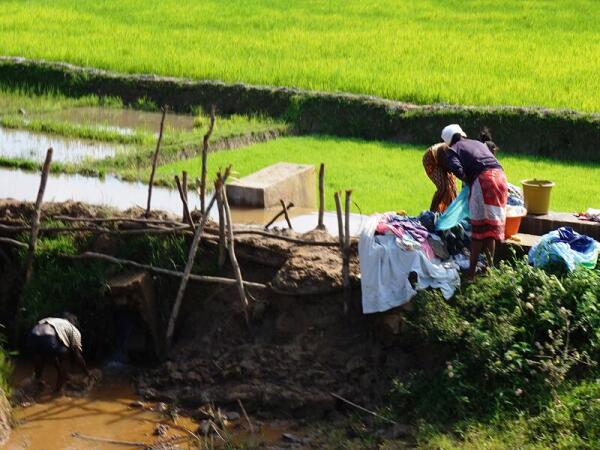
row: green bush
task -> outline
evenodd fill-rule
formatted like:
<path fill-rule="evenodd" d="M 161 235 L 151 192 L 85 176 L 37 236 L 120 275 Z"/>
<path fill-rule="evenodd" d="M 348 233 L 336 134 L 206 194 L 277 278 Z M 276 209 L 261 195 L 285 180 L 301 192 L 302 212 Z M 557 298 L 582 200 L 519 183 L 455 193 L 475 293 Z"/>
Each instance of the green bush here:
<path fill-rule="evenodd" d="M 447 302 L 436 291 L 421 292 L 415 302 L 415 310 L 406 318 L 413 337 L 440 354 L 446 355 L 445 362 L 429 373 L 416 373 L 403 383 L 397 382 L 394 390 L 396 406 L 412 408 L 418 415 L 432 421 L 452 421 L 473 415 L 482 416 L 507 407 L 534 410 L 547 399 L 572 370 L 592 366 L 600 348 L 600 304 L 600 272 L 583 269 L 563 278 L 529 266 L 523 260 L 511 264 L 504 262 Z"/>

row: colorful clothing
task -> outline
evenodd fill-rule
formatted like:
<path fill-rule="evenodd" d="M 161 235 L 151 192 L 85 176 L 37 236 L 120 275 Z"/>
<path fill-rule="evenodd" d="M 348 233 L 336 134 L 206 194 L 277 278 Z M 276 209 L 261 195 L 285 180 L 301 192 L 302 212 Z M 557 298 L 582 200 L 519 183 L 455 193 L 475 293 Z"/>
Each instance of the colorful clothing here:
<path fill-rule="evenodd" d="M 458 178 L 470 185 L 475 181 L 480 174 L 486 170 L 493 169 L 502 169 L 501 165 L 486 145 L 479 141 L 468 139 L 462 139 L 449 148 L 447 153 L 448 169 Z"/>
<path fill-rule="evenodd" d="M 423 157 L 423 164 L 426 174 L 432 181 L 436 187 L 436 191 L 431 202 L 430 211 L 437 212 L 444 212 L 457 196 L 457 189 L 454 176 L 441 163 L 441 158 L 444 157 L 440 152 L 444 152 L 448 148 L 444 143 L 434 145 L 427 149 Z"/>
<path fill-rule="evenodd" d="M 481 173 L 472 183 L 469 201 L 469 209 L 472 228 L 472 239 L 481 240 L 488 238 L 492 238 L 498 240 L 503 240 L 504 238 L 506 215 L 506 207 L 508 196 L 508 185 L 505 174 L 502 169 L 489 169 Z"/>

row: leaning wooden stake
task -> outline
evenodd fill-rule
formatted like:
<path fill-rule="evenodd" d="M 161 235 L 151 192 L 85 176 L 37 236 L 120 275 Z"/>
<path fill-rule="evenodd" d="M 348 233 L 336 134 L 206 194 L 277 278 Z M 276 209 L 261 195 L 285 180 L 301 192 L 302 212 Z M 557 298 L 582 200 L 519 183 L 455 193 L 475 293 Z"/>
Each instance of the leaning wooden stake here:
<path fill-rule="evenodd" d="M 265 230 L 268 230 L 270 226 L 274 223 L 282 216 L 283 216 L 285 211 L 283 209 L 273 217 L 264 227 Z M 292 209 L 290 208 L 294 207 L 294 203 L 293 202 L 289 202 L 286 207 L 287 210 Z"/>
<path fill-rule="evenodd" d="M 227 244 L 227 240 L 225 232 L 225 216 L 223 200 L 223 190 L 219 189 L 216 193 L 217 197 L 217 203 L 219 223 L 219 231 L 218 229 L 219 237 L 218 264 L 219 270 L 222 270 L 225 264 L 226 252 Z"/>
<path fill-rule="evenodd" d="M 233 226 L 230 208 L 228 202 L 227 198 L 224 192 L 224 182 L 219 186 L 214 187 L 220 189 L 224 207 L 225 215 L 227 222 L 228 245 L 229 257 L 237 282 L 238 291 L 244 312 L 244 313 L 246 323 L 249 327 L 250 323 L 248 309 L 249 306 L 244 287 L 241 271 L 235 253 L 234 243 Z"/>
<path fill-rule="evenodd" d="M 350 270 L 350 218 L 351 198 L 352 190 L 346 190 L 345 195 L 345 224 L 344 239 L 343 262 L 343 286 L 345 293 L 345 301 L 344 312 L 347 313 L 350 307 L 351 295 L 350 276 L 349 278 Z"/>
<path fill-rule="evenodd" d="M 183 211 L 184 221 L 190 226 L 193 231 L 195 228 L 193 221 L 190 214 L 186 195 L 183 187 L 177 175 L 174 176 L 175 180 L 178 190 L 183 206 Z"/>
<path fill-rule="evenodd" d="M 170 347 L 174 331 L 176 321 L 183 298 L 190 276 L 194 263 L 196 255 L 204 229 L 208 220 L 209 213 L 216 200 L 216 196 L 214 195 L 208 206 L 204 215 L 202 215 L 200 225 L 196 227 L 193 240 L 189 251 L 188 258 L 174 304 L 170 316 L 166 336 L 166 348 L 169 349 Z M 227 167 L 222 180 L 224 184 L 230 173 L 231 167 Z"/>
<path fill-rule="evenodd" d="M 29 243 L 25 266 L 25 276 L 22 290 L 16 305 L 15 324 L 15 339 L 18 339 L 20 332 L 22 312 L 25 296 L 25 289 L 31 278 L 33 273 L 35 255 L 35 251 L 40 224 L 40 214 L 49 171 L 53 153 L 53 149 L 49 147 L 42 169 L 41 178 L 32 219 L 31 230 L 29 239 Z"/>
<path fill-rule="evenodd" d="M 164 123 L 168 106 L 164 105 L 161 109 L 162 111 L 162 115 L 160 124 L 159 135 L 157 141 L 156 148 L 154 153 L 148 189 L 147 207 L 145 213 L 145 217 L 148 218 L 150 212 L 151 206 L 151 201 L 153 185 L 158 157 L 162 140 L 163 135 Z"/>
<path fill-rule="evenodd" d="M 201 171 L 200 190 L 201 212 L 203 216 L 205 213 L 205 202 L 206 186 L 207 164 L 207 156 L 209 143 L 209 139 L 213 131 L 215 122 L 215 105 L 213 105 L 211 109 L 210 118 L 210 122 L 209 127 L 206 134 L 204 135 L 201 159 Z"/>
<path fill-rule="evenodd" d="M 324 221 L 324 206 L 325 198 L 324 187 L 325 165 L 321 162 L 319 173 L 319 205 L 318 222 L 317 229 L 321 230 L 325 230 Z"/>
<path fill-rule="evenodd" d="M 189 211 L 189 206 L 188 199 L 189 201 L 188 192 L 188 172 L 186 171 L 182 171 L 182 179 L 181 179 L 183 191 L 183 196 L 188 204 L 188 213 Z M 182 213 L 182 220 L 186 222 L 186 215 L 185 208 L 186 210 L 185 204 Z"/>
<path fill-rule="evenodd" d="M 283 213 L 289 229 L 293 229 L 292 225 L 288 212 L 285 202 L 281 199 L 280 200 L 280 205 L 281 203 Z"/>
<path fill-rule="evenodd" d="M 335 192 L 334 197 L 336 206 L 336 210 L 338 226 L 338 237 L 340 248 L 340 250 L 343 254 L 344 242 L 344 230 L 342 214 L 342 210 L 340 196 L 340 192 Z"/>

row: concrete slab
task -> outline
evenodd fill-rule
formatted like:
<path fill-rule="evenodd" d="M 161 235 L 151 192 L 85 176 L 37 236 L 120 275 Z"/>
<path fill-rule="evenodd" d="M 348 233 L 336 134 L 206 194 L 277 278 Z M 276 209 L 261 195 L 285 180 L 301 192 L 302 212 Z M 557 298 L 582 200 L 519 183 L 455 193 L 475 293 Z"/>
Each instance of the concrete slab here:
<path fill-rule="evenodd" d="M 558 212 L 550 212 L 545 215 L 528 215 L 522 219 L 520 230 L 523 233 L 537 235 L 542 235 L 561 227 L 571 227 L 578 233 L 587 235 L 599 241 L 600 241 L 600 223 L 585 221 L 581 220 L 572 213 Z"/>
<path fill-rule="evenodd" d="M 522 233 L 518 233 L 501 243 L 496 250 L 496 258 L 494 259 L 501 260 L 512 258 L 513 250 L 518 258 L 528 254 L 529 250 L 541 240 L 541 236 Z"/>
<path fill-rule="evenodd" d="M 316 200 L 315 171 L 313 165 L 308 165 L 280 162 L 267 167 L 259 171 L 227 185 L 226 190 L 229 203 L 234 206 L 266 208 L 278 206 L 281 198 L 287 202 L 293 202 L 296 207 L 314 207 Z"/>

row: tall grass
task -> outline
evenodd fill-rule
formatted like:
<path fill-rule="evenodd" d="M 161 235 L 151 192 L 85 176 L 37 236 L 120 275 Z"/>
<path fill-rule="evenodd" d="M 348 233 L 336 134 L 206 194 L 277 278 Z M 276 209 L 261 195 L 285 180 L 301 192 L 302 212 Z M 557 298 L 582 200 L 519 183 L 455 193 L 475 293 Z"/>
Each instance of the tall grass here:
<path fill-rule="evenodd" d="M 118 2 L 83 0 L 28 1 L 4 0 L 0 17 L 0 49 L 3 54 L 58 60 L 128 72 L 140 72 L 275 85 L 294 86 L 316 90 L 356 92 L 421 103 L 537 105 L 599 112 L 600 100 L 600 30 L 596 22 L 600 14 L 600 2 L 593 0 L 556 1 L 546 0 L 439 0 L 366 2 L 357 0 L 256 0 L 252 1 L 182 0 L 122 0 Z"/>
<path fill-rule="evenodd" d="M 333 192 L 340 189 L 353 188 L 353 198 L 365 213 L 379 212 L 403 209 L 415 214 L 428 208 L 434 191 L 434 186 L 424 173 L 422 162 L 422 156 L 426 146 L 415 146 L 325 137 L 290 137 L 255 145 L 246 149 L 209 154 L 209 173 L 213 174 L 219 168 L 231 164 L 241 177 L 279 161 L 312 164 L 316 167 L 323 161 L 327 166 L 326 185 L 327 208 L 334 209 Z M 569 163 L 527 156 L 499 154 L 500 159 L 511 182 L 520 185 L 520 180 L 533 177 L 553 179 L 557 184 L 553 192 L 551 205 L 554 210 L 563 211 L 585 210 L 589 207 L 600 207 L 600 191 L 594 180 L 600 179 L 600 165 Z M 166 182 L 172 182 L 174 175 L 186 170 L 191 174 L 199 174 L 201 161 L 197 158 L 169 164 L 158 168 L 157 176 Z"/>

